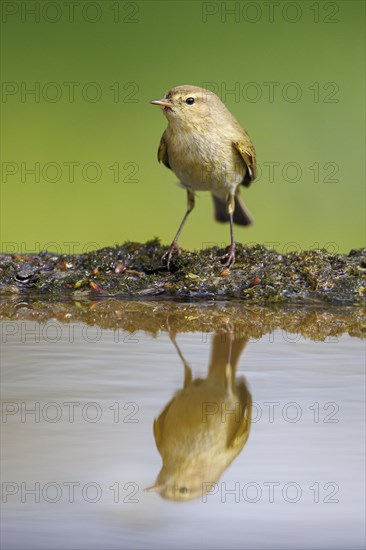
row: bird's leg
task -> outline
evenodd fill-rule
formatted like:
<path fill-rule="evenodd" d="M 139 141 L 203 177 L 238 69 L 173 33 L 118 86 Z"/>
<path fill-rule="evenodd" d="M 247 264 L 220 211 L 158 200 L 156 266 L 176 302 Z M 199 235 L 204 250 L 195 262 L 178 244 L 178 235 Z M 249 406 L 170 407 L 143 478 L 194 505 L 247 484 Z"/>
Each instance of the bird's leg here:
<path fill-rule="evenodd" d="M 169 248 L 166 253 L 162 257 L 162 261 L 166 261 L 167 267 L 169 271 L 170 262 L 173 254 L 180 254 L 180 249 L 178 245 L 178 239 L 190 212 L 193 210 L 195 203 L 195 198 L 194 194 L 191 190 L 187 189 L 187 210 L 177 232 Z"/>
<path fill-rule="evenodd" d="M 229 216 L 230 226 L 230 230 L 231 244 L 227 248 L 225 254 L 221 258 L 221 262 L 224 263 L 225 267 L 230 268 L 234 265 L 235 261 L 235 253 L 236 247 L 234 239 L 233 224 L 233 216 L 235 205 L 235 195 L 229 194 L 227 198 L 227 207 Z"/>
<path fill-rule="evenodd" d="M 174 346 L 184 366 L 184 388 L 188 387 L 190 384 L 192 380 L 192 371 L 188 363 L 184 357 L 176 341 L 176 332 L 171 330 L 169 323 L 169 319 L 167 319 L 167 327 L 170 339 Z"/>

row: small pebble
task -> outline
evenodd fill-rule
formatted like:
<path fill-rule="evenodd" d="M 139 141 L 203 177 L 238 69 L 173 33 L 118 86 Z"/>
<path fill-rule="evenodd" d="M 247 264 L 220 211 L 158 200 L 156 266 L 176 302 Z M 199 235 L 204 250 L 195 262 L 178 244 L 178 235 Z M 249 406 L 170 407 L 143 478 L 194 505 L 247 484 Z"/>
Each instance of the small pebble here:
<path fill-rule="evenodd" d="M 90 288 L 95 292 L 100 293 L 102 292 L 102 288 L 99 285 L 92 281 L 90 281 L 89 284 Z"/>
<path fill-rule="evenodd" d="M 58 265 L 58 268 L 63 271 L 64 271 L 72 267 L 72 264 L 65 261 L 61 261 Z"/>
<path fill-rule="evenodd" d="M 126 266 L 122 263 L 118 262 L 120 263 L 117 263 L 114 271 L 116 274 L 124 273 L 126 270 Z"/>

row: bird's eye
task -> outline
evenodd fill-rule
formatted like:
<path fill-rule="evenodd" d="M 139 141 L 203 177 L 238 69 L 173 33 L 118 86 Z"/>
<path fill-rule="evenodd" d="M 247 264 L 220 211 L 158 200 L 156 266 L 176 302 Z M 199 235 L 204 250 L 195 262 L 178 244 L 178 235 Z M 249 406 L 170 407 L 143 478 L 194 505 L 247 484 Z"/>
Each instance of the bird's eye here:
<path fill-rule="evenodd" d="M 180 493 L 184 494 L 188 493 L 188 488 L 186 487 L 180 487 L 179 490 Z"/>
<path fill-rule="evenodd" d="M 192 97 L 188 97 L 186 100 L 186 104 L 189 105 L 193 105 L 195 101 L 196 100 Z"/>

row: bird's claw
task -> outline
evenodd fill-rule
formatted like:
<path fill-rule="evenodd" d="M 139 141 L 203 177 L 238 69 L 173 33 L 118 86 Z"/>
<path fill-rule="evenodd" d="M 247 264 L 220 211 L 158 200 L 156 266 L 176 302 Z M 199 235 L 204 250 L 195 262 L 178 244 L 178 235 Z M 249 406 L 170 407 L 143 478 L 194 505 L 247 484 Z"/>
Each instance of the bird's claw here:
<path fill-rule="evenodd" d="M 225 253 L 220 259 L 224 266 L 229 269 L 234 265 L 235 261 L 235 253 L 236 249 L 235 242 L 227 247 Z"/>
<path fill-rule="evenodd" d="M 162 257 L 162 262 L 166 262 L 167 269 L 169 270 L 170 266 L 170 262 L 173 255 L 178 255 L 181 253 L 181 249 L 179 247 L 177 243 L 173 242 L 170 246 L 168 250 L 166 251 Z"/>

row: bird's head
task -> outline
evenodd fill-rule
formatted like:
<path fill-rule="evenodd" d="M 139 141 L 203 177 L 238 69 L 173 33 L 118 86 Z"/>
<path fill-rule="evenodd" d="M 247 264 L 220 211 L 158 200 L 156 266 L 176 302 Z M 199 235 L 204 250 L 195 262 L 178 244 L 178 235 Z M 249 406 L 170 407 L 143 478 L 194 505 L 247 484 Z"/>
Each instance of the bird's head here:
<path fill-rule="evenodd" d="M 208 492 L 211 491 L 217 480 L 206 482 L 204 474 L 199 475 L 198 473 L 191 475 L 186 479 L 185 476 L 179 475 L 176 472 L 169 476 L 170 477 L 165 476 L 165 480 L 161 474 L 154 485 L 144 490 L 148 492 L 157 492 L 163 499 L 174 501 L 187 501 L 199 498 L 203 496 Z"/>
<path fill-rule="evenodd" d="M 214 117 L 219 116 L 223 111 L 227 111 L 226 107 L 214 93 L 206 89 L 200 87 L 189 85 L 183 85 L 172 88 L 166 93 L 162 99 L 151 101 L 151 104 L 159 106 L 162 108 L 165 115 L 172 124 L 179 124 L 183 126 L 199 126 L 205 123 L 210 123 Z"/>

